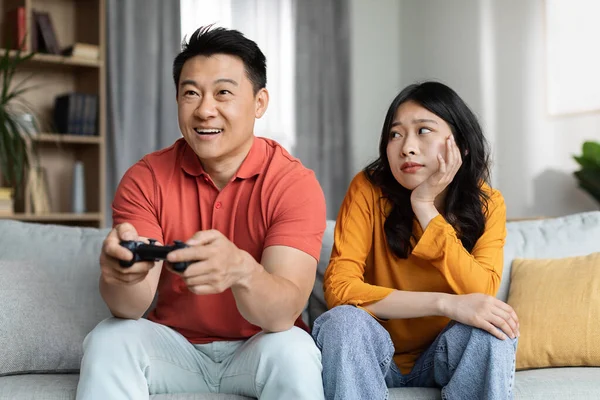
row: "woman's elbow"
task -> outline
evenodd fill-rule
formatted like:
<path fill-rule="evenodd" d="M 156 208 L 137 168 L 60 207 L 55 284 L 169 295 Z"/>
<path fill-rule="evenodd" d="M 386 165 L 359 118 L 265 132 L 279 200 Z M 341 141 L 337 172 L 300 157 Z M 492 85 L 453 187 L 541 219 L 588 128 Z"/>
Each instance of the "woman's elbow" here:
<path fill-rule="evenodd" d="M 494 271 L 491 275 L 487 285 L 484 289 L 483 292 L 484 293 L 491 296 L 496 296 L 500 286 L 501 279 Z"/>

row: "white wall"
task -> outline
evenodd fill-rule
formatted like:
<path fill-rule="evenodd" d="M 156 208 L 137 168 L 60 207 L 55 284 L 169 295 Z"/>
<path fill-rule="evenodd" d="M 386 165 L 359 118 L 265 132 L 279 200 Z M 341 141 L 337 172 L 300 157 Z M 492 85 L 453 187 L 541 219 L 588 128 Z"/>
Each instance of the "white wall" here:
<path fill-rule="evenodd" d="M 434 0 L 422 1 L 403 0 L 401 4 L 400 79 L 402 87 L 417 80 L 430 79 L 439 80 L 454 88 L 478 115 L 492 145 L 494 163 L 492 183 L 504 193 L 509 217 L 554 216 L 600 208 L 588 194 L 579 189 L 572 174 L 578 167 L 572 159 L 572 154 L 579 154 L 583 140 L 600 140 L 600 113 L 559 117 L 552 117 L 547 114 L 545 93 L 544 16 L 544 0 L 451 0 Z"/>
<path fill-rule="evenodd" d="M 352 163 L 353 175 L 378 157 L 378 144 L 385 115 L 390 103 L 400 90 L 400 37 L 400 2 L 396 0 L 350 0 L 351 48 L 351 108 L 350 126 L 352 143 Z"/>

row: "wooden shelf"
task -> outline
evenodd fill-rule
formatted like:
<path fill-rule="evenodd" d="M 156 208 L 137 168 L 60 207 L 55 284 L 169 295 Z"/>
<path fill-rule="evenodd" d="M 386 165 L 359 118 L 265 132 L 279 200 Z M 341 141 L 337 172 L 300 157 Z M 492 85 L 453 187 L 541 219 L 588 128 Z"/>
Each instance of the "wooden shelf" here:
<path fill-rule="evenodd" d="M 33 57 L 29 62 L 44 64 L 67 65 L 73 66 L 86 67 L 99 68 L 103 66 L 103 62 L 100 60 L 96 60 L 81 58 L 70 57 L 53 54 L 37 53 Z M 9 54 L 13 57 L 16 53 L 16 50 L 9 50 Z M 0 51 L 3 56 L 7 49 L 1 49 Z M 24 56 L 29 52 L 22 52 L 21 54 Z"/>
<path fill-rule="evenodd" d="M 35 142 L 56 143 L 79 144 L 100 144 L 103 142 L 103 138 L 96 136 L 88 136 L 76 135 L 53 133 L 40 133 L 30 138 Z"/>
<path fill-rule="evenodd" d="M 48 224 L 79 226 L 103 227 L 105 223 L 106 195 L 106 31 L 106 0 L 0 0 L 0 14 L 6 18 L 7 12 L 22 6 L 25 15 L 24 32 L 32 32 L 32 28 L 36 23 L 33 12 L 47 13 L 50 18 L 57 44 L 61 48 L 77 43 L 85 43 L 98 46 L 99 54 L 98 59 L 83 58 L 36 52 L 15 74 L 15 85 L 25 81 L 25 87 L 31 88 L 21 96 L 28 111 L 37 119 L 40 132 L 33 135 L 27 140 L 35 154 L 35 167 L 30 172 L 37 171 L 26 178 L 25 196 L 17 208 L 21 213 L 0 215 L 0 219 L 8 219 Z M 53 133 L 55 101 L 58 97 L 71 93 L 97 95 L 97 136 Z M 85 209 L 93 212 L 78 214 L 73 213 L 72 196 L 75 165 L 83 165 L 83 183 Z M 17 52 L 7 44 L 7 29 L 0 29 L 0 56 L 16 57 Z M 23 43 L 26 49 L 35 48 L 31 35 L 26 35 Z M 0 28 L 9 27 L 10 23 L 23 24 L 21 20 L 9 22 L 2 21 Z M 23 56 L 32 53 L 24 50 Z"/>
<path fill-rule="evenodd" d="M 100 221 L 103 216 L 99 213 L 86 213 L 82 214 L 68 213 L 59 213 L 37 214 L 16 213 L 12 214 L 0 214 L 0 219 L 9 219 L 14 220 L 34 222 L 38 221 L 43 222 L 50 222 L 57 221 L 55 222 L 72 221 Z"/>

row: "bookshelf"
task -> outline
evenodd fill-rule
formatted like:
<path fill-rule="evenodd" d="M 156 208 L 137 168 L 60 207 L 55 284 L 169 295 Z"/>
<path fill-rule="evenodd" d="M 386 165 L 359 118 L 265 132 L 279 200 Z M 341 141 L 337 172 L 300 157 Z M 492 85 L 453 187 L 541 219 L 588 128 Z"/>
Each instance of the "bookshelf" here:
<path fill-rule="evenodd" d="M 98 59 L 38 53 L 23 67 L 16 78 L 16 82 L 30 76 L 28 84 L 36 88 L 25 94 L 24 98 L 39 121 L 41 131 L 32 137 L 31 146 L 45 174 L 49 209 L 41 214 L 35 207 L 30 190 L 26 187 L 26 198 L 21 211 L 13 214 L 0 215 L 0 219 L 11 219 L 34 222 L 81 226 L 104 227 L 105 198 L 106 105 L 105 80 L 105 0 L 0 0 L 0 48 L 6 44 L 7 16 L 10 11 L 20 7 L 24 9 L 24 23 L 26 33 L 32 32 L 32 27 L 39 29 L 33 14 L 34 11 L 49 14 L 58 45 L 62 49 L 77 43 L 96 44 L 100 50 Z M 54 101 L 56 97 L 71 92 L 98 95 L 97 124 L 97 135 L 88 136 L 71 133 L 56 133 L 53 122 Z M 85 213 L 73 213 L 72 195 L 74 167 L 76 162 L 82 162 L 84 173 Z M 29 51 L 33 46 L 32 37 L 28 33 L 24 50 Z M 14 54 L 14 50 L 1 48 L 0 52 Z"/>

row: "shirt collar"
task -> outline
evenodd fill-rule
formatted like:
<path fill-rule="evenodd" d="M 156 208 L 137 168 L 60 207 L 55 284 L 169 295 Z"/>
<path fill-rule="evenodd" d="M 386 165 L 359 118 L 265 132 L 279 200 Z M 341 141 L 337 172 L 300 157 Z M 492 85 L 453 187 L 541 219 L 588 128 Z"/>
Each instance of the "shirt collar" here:
<path fill-rule="evenodd" d="M 267 152 L 266 143 L 264 140 L 253 137 L 253 143 L 249 152 L 234 176 L 234 178 L 247 179 L 260 174 L 263 170 Z M 180 139 L 184 141 L 184 147 L 181 166 L 186 173 L 193 176 L 208 175 L 203 168 L 200 160 L 191 147 L 185 141 L 185 139 Z"/>

